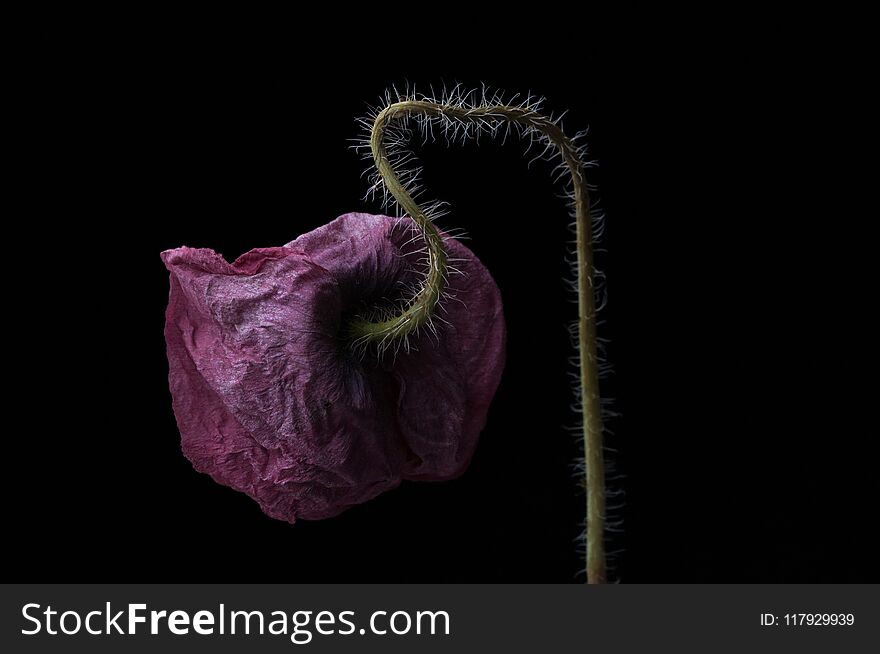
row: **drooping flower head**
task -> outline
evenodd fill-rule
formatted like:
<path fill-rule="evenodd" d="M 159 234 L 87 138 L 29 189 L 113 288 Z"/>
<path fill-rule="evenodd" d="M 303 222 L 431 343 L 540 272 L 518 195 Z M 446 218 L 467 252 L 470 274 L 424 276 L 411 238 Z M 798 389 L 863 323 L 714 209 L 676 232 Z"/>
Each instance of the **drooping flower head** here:
<path fill-rule="evenodd" d="M 183 247 L 161 253 L 172 279 L 165 331 L 169 364 L 169 381 L 184 453 L 198 470 L 256 500 L 268 516 L 289 521 L 328 518 L 398 485 L 402 479 L 443 480 L 459 477 L 469 464 L 502 372 L 506 337 L 500 294 L 488 271 L 462 243 L 446 238 L 444 246 L 462 274 L 448 277 L 445 300 L 431 329 L 414 336 L 405 351 L 360 354 L 353 349 L 346 327 L 352 318 L 384 304 L 391 307 L 404 290 L 416 286 L 423 273 L 414 265 L 412 235 L 404 220 L 352 212 L 283 246 L 251 250 L 231 264 L 212 250 Z"/>

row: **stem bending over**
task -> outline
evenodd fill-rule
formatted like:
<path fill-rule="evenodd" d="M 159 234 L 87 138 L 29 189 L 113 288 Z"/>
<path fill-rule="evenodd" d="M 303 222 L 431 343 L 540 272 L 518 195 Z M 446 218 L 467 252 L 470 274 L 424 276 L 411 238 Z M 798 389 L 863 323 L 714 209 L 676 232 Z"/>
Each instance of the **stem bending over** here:
<path fill-rule="evenodd" d="M 522 136 L 530 135 L 548 150 L 554 150 L 561 156 L 560 169 L 570 177 L 570 198 L 573 205 L 576 228 L 579 365 L 586 480 L 586 570 L 588 583 L 604 583 L 606 579 L 604 538 L 605 526 L 605 489 L 602 428 L 597 355 L 592 236 L 589 202 L 580 151 L 563 132 L 558 121 L 539 112 L 537 103 L 527 101 L 520 104 L 500 102 L 497 96 L 477 104 L 469 102 L 469 96 L 453 93 L 452 97 L 440 102 L 427 98 L 408 97 L 388 104 L 371 119 L 368 144 L 377 171 L 376 185 L 381 184 L 417 226 L 425 241 L 426 273 L 421 285 L 397 314 L 377 320 L 359 315 L 349 326 L 352 339 L 360 345 L 374 343 L 382 347 L 405 340 L 423 327 L 431 327 L 432 316 L 444 291 L 447 262 L 442 236 L 432 221 L 431 210 L 423 208 L 413 198 L 417 171 L 396 171 L 410 156 L 390 156 L 386 145 L 391 131 L 412 117 L 418 120 L 426 133 L 435 120 L 455 137 L 460 131 L 465 138 L 472 133 L 486 130 L 495 134 L 505 125 L 508 132 L 513 125 Z M 392 134 L 394 143 L 401 144 L 409 134 L 406 130 Z"/>

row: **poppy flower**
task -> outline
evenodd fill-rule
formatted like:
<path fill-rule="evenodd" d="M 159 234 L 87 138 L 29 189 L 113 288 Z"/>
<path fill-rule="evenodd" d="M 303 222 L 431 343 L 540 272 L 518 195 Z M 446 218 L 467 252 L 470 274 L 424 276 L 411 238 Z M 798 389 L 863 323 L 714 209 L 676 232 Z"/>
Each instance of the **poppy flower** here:
<path fill-rule="evenodd" d="M 452 479 L 462 474 L 470 462 L 504 365 L 506 332 L 499 289 L 475 255 L 457 240 L 447 239 L 444 246 L 462 274 L 449 276 L 444 303 L 432 330 L 422 330 L 407 351 L 357 354 L 346 335 L 346 322 L 367 310 L 402 298 L 421 279 L 415 243 L 407 220 L 351 212 L 283 246 L 254 249 L 230 263 L 213 250 L 182 247 L 161 253 L 171 282 L 165 330 L 173 407 L 180 433 L 183 453 L 198 471 L 255 499 L 268 516 L 287 521 L 328 518 L 397 486 L 403 479 L 434 481 Z"/>

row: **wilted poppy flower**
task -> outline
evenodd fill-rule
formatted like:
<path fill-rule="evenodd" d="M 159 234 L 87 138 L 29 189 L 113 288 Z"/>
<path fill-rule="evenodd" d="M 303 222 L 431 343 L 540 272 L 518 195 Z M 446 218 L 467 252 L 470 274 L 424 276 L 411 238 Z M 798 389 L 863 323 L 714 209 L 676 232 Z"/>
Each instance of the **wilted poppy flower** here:
<path fill-rule="evenodd" d="M 353 212 L 283 246 L 251 250 L 231 263 L 210 249 L 179 248 L 161 253 L 172 282 L 165 329 L 173 406 L 182 439 L 182 449 L 196 469 L 255 499 L 269 516 L 289 521 L 328 518 L 398 485 L 402 479 L 445 480 L 461 475 L 470 461 L 504 365 L 505 328 L 499 291 L 487 270 L 463 244 L 449 239 L 445 246 L 463 274 L 449 277 L 448 294 L 434 333 L 424 332 L 413 341 L 411 351 L 383 356 L 354 354 L 346 336 L 346 321 L 366 309 L 401 296 L 402 289 L 419 281 L 421 273 L 411 252 L 412 234 L 399 219 Z"/>

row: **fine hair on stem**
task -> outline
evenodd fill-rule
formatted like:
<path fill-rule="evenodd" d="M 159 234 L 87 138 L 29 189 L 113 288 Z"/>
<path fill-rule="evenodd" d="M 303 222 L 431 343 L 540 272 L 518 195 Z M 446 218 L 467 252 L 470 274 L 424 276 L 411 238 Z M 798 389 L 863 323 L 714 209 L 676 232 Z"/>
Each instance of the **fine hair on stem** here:
<path fill-rule="evenodd" d="M 570 137 L 562 130 L 562 115 L 544 114 L 542 98 L 533 96 L 508 96 L 485 88 L 469 91 L 458 85 L 439 93 L 421 94 L 408 87 L 403 93 L 391 89 L 361 122 L 365 135 L 356 146 L 372 162 L 368 198 L 380 196 L 386 208 L 393 207 L 399 216 L 410 218 L 415 237 L 423 240 L 424 275 L 399 307 L 376 314 L 357 315 L 348 326 L 352 349 L 363 351 L 372 346 L 379 351 L 409 349 L 412 340 L 425 330 L 436 336 L 448 277 L 455 270 L 443 244 L 447 237 L 433 222 L 446 211 L 444 203 L 419 201 L 422 191 L 419 181 L 421 171 L 409 146 L 416 132 L 425 142 L 443 135 L 449 143 L 488 136 L 505 140 L 514 135 L 528 143 L 527 155 L 533 160 L 542 159 L 554 162 L 553 176 L 563 184 L 574 222 L 576 251 L 574 289 L 577 299 L 578 317 L 572 333 L 578 367 L 575 408 L 582 418 L 579 430 L 584 456 L 578 467 L 586 489 L 585 532 L 581 540 L 585 550 L 586 582 L 593 584 L 606 582 L 606 490 L 603 438 L 602 401 L 599 394 L 599 379 L 604 367 L 599 358 L 600 346 L 596 331 L 597 294 L 601 277 L 594 267 L 594 242 L 601 232 L 601 222 L 593 217 L 584 170 L 586 165 L 585 130 Z"/>

